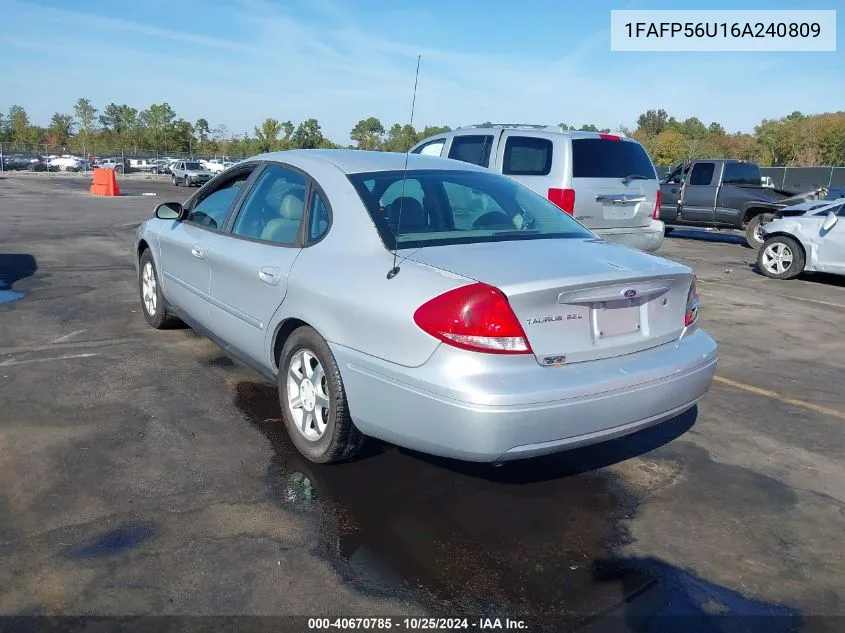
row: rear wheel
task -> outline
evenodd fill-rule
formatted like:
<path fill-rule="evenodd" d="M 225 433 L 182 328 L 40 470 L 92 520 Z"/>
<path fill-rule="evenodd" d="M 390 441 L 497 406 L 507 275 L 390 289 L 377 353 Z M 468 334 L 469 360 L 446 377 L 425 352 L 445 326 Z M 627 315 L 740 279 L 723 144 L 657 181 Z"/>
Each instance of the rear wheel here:
<path fill-rule="evenodd" d="M 758 265 L 761 271 L 765 276 L 776 279 L 791 279 L 799 275 L 804 270 L 805 258 L 803 249 L 795 239 L 787 236 L 776 236 L 766 240 L 758 253 Z"/>
<path fill-rule="evenodd" d="M 287 340 L 280 354 L 277 383 L 283 420 L 292 442 L 303 456 L 315 463 L 327 463 L 348 460 L 357 455 L 364 444 L 365 438 L 355 426 L 349 414 L 345 391 L 338 366 L 325 340 L 312 328 L 304 326 L 294 331 Z"/>

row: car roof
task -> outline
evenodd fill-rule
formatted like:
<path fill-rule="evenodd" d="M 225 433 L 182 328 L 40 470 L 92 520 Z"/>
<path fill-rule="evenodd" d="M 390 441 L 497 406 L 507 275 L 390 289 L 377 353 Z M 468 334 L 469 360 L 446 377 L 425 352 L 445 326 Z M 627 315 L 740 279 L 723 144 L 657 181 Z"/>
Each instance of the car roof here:
<path fill-rule="evenodd" d="M 400 171 L 404 169 L 407 161 L 407 170 L 452 170 L 487 171 L 485 168 L 461 161 L 426 155 L 347 149 L 315 149 L 311 150 L 292 150 L 262 154 L 249 160 L 263 160 L 284 162 L 307 171 L 308 167 L 319 163 L 332 165 L 347 174 L 384 171 Z"/>

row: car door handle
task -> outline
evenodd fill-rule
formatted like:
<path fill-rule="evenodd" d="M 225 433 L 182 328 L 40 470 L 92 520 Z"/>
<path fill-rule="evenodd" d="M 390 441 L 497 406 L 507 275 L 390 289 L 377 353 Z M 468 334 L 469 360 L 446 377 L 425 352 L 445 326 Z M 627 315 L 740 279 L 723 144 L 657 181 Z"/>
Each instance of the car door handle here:
<path fill-rule="evenodd" d="M 191 250 L 192 255 L 197 258 L 202 260 L 204 256 L 203 252 L 199 246 L 200 245 L 194 245 Z"/>
<path fill-rule="evenodd" d="M 264 266 L 258 270 L 258 277 L 264 282 L 271 285 L 277 285 L 280 279 L 280 269 L 274 266 Z"/>

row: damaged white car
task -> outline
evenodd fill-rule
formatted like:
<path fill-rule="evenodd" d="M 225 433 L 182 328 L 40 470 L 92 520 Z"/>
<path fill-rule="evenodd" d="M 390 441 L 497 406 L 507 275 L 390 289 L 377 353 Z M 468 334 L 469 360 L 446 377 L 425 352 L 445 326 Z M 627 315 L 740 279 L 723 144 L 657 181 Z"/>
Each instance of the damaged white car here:
<path fill-rule="evenodd" d="M 774 221 L 762 226 L 764 242 L 758 253 L 758 267 L 765 276 L 776 279 L 791 279 L 803 272 L 821 272 L 845 275 L 845 197 L 832 201 L 809 201 L 777 211 Z"/>

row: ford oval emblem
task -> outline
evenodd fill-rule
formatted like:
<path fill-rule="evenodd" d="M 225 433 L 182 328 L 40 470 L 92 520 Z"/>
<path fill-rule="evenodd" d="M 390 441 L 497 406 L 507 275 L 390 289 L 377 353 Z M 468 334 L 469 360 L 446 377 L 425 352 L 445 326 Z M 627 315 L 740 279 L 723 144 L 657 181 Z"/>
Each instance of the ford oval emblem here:
<path fill-rule="evenodd" d="M 632 298 L 636 296 L 638 292 L 634 289 L 628 289 L 623 292 L 625 298 Z"/>

